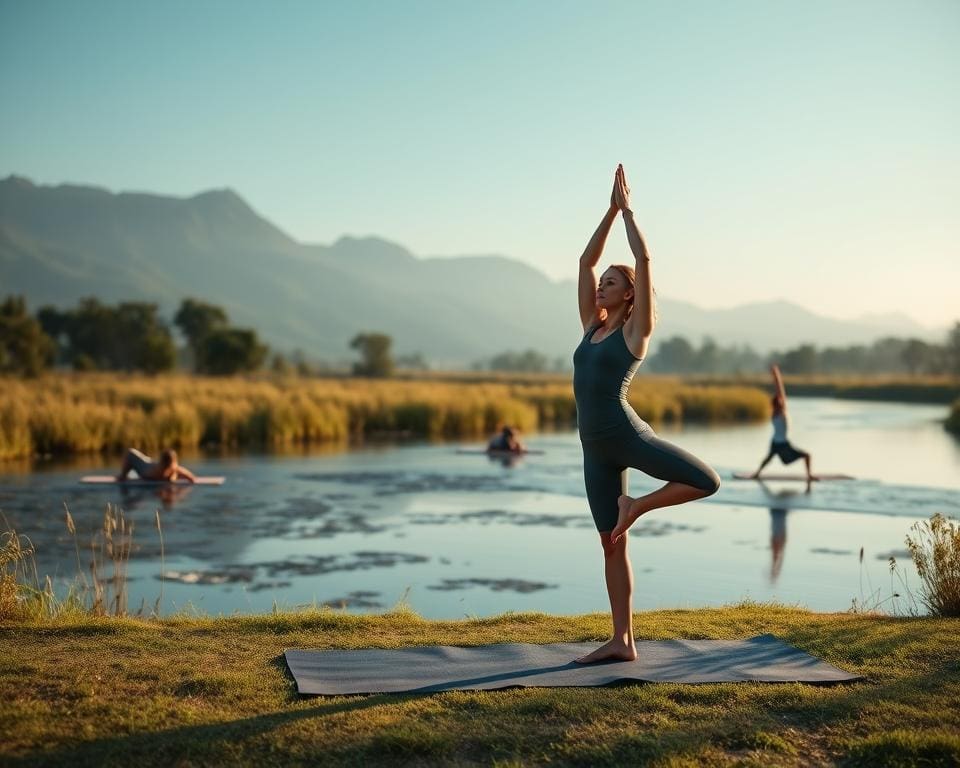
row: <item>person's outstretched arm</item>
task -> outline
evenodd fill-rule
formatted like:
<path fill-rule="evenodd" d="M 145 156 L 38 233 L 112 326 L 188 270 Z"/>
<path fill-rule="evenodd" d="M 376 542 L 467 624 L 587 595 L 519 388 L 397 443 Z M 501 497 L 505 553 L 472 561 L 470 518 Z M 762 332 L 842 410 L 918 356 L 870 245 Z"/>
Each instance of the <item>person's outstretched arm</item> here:
<path fill-rule="evenodd" d="M 635 290 L 633 310 L 624 327 L 625 335 L 635 356 L 644 357 L 655 326 L 654 299 L 649 253 L 642 235 L 636 224 L 629 197 L 630 193 L 622 166 L 618 166 L 616 183 L 614 192 L 616 201 L 622 212 L 629 246 L 635 258 Z"/>
<path fill-rule="evenodd" d="M 779 368 L 776 364 L 772 364 L 770 368 L 776 390 L 776 394 L 784 405 L 786 400 L 785 389 L 781 373 Z"/>
<path fill-rule="evenodd" d="M 584 332 L 592 325 L 598 321 L 597 307 L 596 303 L 597 279 L 594 270 L 601 257 L 606 240 L 618 211 L 612 191 L 610 206 L 587 245 L 580 259 L 578 289 L 579 309 Z"/>
<path fill-rule="evenodd" d="M 187 480 L 191 483 L 195 483 L 196 479 L 195 475 L 188 469 L 182 466 L 183 465 L 178 465 L 176 473 L 178 479 L 182 477 Z"/>

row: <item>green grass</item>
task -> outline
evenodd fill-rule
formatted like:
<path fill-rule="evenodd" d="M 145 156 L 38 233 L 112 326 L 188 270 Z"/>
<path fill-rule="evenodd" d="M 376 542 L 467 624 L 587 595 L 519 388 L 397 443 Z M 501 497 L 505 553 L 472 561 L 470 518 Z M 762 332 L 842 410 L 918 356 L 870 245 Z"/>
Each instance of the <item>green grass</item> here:
<path fill-rule="evenodd" d="M 287 647 L 320 648 L 601 640 L 607 634 L 607 616 L 556 617 L 539 614 L 511 614 L 483 620 L 426 621 L 405 610 L 379 616 L 354 616 L 328 610 L 265 616 L 151 621 L 84 618 L 0 625 L 0 764 L 27 765 L 532 765 L 757 765 L 946 766 L 960 763 L 960 621 L 955 619 L 901 618 L 856 614 L 820 614 L 778 605 L 749 604 L 721 609 L 655 611 L 636 615 L 638 638 L 736 638 L 769 632 L 840 667 L 865 675 L 866 681 L 838 686 L 783 684 L 646 685 L 591 689 L 524 689 L 493 692 L 298 698 L 281 655 Z"/>

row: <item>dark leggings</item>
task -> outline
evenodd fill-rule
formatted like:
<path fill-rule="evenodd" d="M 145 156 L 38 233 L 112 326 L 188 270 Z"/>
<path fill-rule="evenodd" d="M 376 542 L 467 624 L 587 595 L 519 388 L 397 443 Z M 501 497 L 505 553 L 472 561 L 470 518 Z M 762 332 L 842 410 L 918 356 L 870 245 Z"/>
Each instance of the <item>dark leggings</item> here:
<path fill-rule="evenodd" d="M 640 425 L 627 424 L 613 435 L 599 438 L 581 437 L 584 456 L 584 474 L 588 501 L 598 532 L 609 532 L 615 527 L 618 517 L 618 497 L 627 492 L 627 468 L 632 467 L 661 480 L 689 485 L 713 495 L 720 487 L 720 478 L 710 466 L 691 454 L 658 437 L 649 426 L 641 421 Z"/>

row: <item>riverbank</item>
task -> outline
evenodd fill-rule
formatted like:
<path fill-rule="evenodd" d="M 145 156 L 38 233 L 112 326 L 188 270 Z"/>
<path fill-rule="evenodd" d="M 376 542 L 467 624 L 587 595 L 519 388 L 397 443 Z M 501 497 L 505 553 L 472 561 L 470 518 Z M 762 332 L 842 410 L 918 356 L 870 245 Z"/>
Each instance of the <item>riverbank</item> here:
<path fill-rule="evenodd" d="M 0 459 L 121 451 L 132 445 L 151 452 L 161 447 L 279 448 L 284 446 L 326 444 L 383 436 L 425 438 L 476 438 L 488 436 L 509 423 L 524 432 L 576 426 L 576 412 L 571 382 L 550 377 L 538 382 L 523 378 L 503 382 L 336 378 L 323 379 L 271 376 L 221 378 L 174 375 L 153 377 L 115 374 L 62 374 L 32 380 L 4 379 L 0 384 Z M 630 401 L 642 418 L 652 423 L 745 423 L 761 421 L 769 416 L 765 393 L 749 387 L 689 385 L 678 380 L 642 377 L 631 390 Z"/>
<path fill-rule="evenodd" d="M 960 436 L 960 399 L 957 399 L 952 405 L 950 413 L 945 423 L 945 428 L 949 431 Z"/>
<path fill-rule="evenodd" d="M 593 689 L 530 689 L 426 695 L 299 698 L 281 655 L 286 648 L 349 648 L 438 644 L 471 645 L 499 642 L 599 641 L 607 637 L 609 618 L 600 614 L 569 617 L 514 613 L 482 620 L 428 621 L 402 609 L 379 616 L 356 616 L 328 610 L 252 617 L 170 619 L 159 621 L 79 618 L 0 626 L 0 762 L 6 765 L 334 765 L 716 765 L 956 765 L 960 757 L 960 631 L 958 620 L 815 613 L 780 605 L 748 604 L 720 609 L 666 610 L 635 614 L 637 638 L 742 638 L 767 632 L 866 679 L 859 683 L 827 687 L 791 684 L 648 685 Z"/>
<path fill-rule="evenodd" d="M 960 381 L 956 377 L 938 376 L 907 377 L 881 376 L 870 377 L 845 376 L 785 375 L 785 385 L 788 396 L 801 397 L 827 397 L 844 399 L 907 403 L 950 404 L 960 398 Z M 722 377 L 706 376 L 694 376 L 687 379 L 688 383 L 709 386 L 728 386 L 770 388 L 770 376 L 751 375 Z"/>

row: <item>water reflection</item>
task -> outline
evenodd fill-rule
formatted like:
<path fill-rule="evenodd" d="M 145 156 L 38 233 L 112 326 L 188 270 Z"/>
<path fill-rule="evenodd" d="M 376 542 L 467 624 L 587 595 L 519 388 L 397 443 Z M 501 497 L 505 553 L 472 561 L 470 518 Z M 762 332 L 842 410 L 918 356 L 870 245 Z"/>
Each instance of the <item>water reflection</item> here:
<path fill-rule="evenodd" d="M 782 569 L 787 537 L 787 516 L 792 500 L 810 495 L 812 487 L 811 481 L 805 481 L 803 490 L 784 489 L 773 492 L 766 481 L 758 479 L 757 483 L 767 498 L 770 505 L 769 509 L 771 526 L 770 547 L 772 560 L 769 579 L 771 584 L 776 584 Z"/>
<path fill-rule="evenodd" d="M 173 508 L 177 503 L 185 501 L 193 490 L 193 486 L 177 484 L 138 486 L 127 484 L 118 484 L 117 486 L 120 491 L 121 506 L 128 511 L 146 506 L 152 509 L 156 507 L 156 500 L 160 503 L 161 507 L 168 510 Z"/>
<path fill-rule="evenodd" d="M 19 465 L 0 478 L 0 509 L 18 531 L 29 535 L 36 546 L 38 571 L 68 580 L 78 571 L 75 542 L 64 526 L 64 502 L 74 515 L 81 558 L 86 556 L 91 535 L 101 527 L 105 504 L 119 504 L 135 524 L 130 604 L 156 600 L 162 576 L 165 613 L 191 603 L 211 612 L 271 610 L 271 605 L 328 604 L 354 610 L 384 610 L 403 598 L 422 615 L 439 618 L 527 610 L 569 614 L 605 609 L 606 594 L 596 584 L 593 524 L 584 497 L 581 448 L 575 432 L 530 436 L 537 452 L 527 456 L 485 457 L 481 445 L 470 455 L 450 445 L 425 443 L 306 454 L 184 457 L 200 473 L 227 476 L 224 487 L 164 486 L 80 486 L 76 480 L 110 458 L 77 459 L 63 468 L 44 463 L 42 472 L 22 472 Z M 879 554 L 900 549 L 910 524 L 937 511 L 960 517 L 960 492 L 951 486 L 958 467 L 954 443 L 938 424 L 893 405 L 894 416 L 858 422 L 852 415 L 836 428 L 837 411 L 861 412 L 862 406 L 826 402 L 818 419 L 817 404 L 807 404 L 810 446 L 835 455 L 827 467 L 866 477 L 882 441 L 898 468 L 879 479 L 816 484 L 811 488 L 788 484 L 727 481 L 712 499 L 642 518 L 631 532 L 641 585 L 636 608 L 730 603 L 745 597 L 798 602 L 820 610 L 844 610 L 856 592 L 859 565 L 854 554 L 865 545 L 878 582 L 886 571 Z M 682 443 L 727 475 L 753 461 L 754 427 L 685 430 Z M 658 481 L 631 472 L 631 488 L 652 491 Z M 909 427 L 910 439 L 887 440 L 891 422 Z M 160 508 L 166 556 L 161 572 L 159 536 L 153 523 Z M 791 559 L 785 559 L 789 521 Z M 927 475 L 940 482 L 923 485 Z"/>

